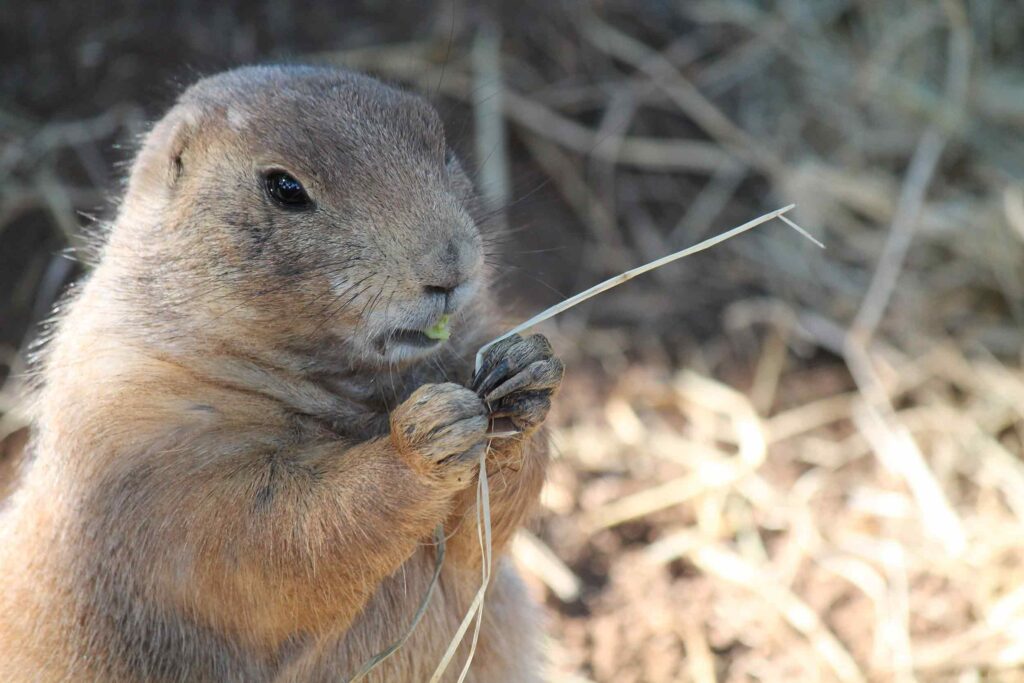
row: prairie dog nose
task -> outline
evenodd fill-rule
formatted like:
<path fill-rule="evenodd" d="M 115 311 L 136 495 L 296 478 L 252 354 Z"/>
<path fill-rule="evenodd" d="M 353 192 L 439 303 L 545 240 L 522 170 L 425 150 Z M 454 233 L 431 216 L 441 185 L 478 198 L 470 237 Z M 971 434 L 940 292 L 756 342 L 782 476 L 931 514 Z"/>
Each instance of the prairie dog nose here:
<path fill-rule="evenodd" d="M 423 290 L 429 295 L 433 295 L 445 297 L 450 296 L 451 294 L 458 285 L 454 287 L 449 287 L 429 285 L 424 285 Z"/>
<path fill-rule="evenodd" d="M 440 295 L 450 298 L 452 293 L 469 279 L 476 268 L 479 250 L 474 240 L 452 237 L 427 254 L 423 261 L 424 271 L 421 281 L 425 292 L 432 295 Z"/>

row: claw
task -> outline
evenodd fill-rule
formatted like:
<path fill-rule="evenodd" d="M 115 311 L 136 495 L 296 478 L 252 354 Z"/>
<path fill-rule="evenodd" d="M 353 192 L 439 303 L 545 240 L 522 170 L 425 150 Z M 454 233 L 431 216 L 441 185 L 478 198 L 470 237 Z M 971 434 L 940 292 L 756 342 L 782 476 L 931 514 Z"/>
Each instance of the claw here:
<path fill-rule="evenodd" d="M 475 391 L 479 391 L 484 382 L 485 377 L 489 378 L 495 365 L 506 356 L 509 349 L 516 344 L 522 341 L 520 335 L 513 335 L 497 342 L 487 349 L 479 369 L 475 374 L 470 387 Z"/>
<path fill-rule="evenodd" d="M 510 372 L 510 362 L 507 357 L 501 359 L 485 377 L 474 383 L 473 390 L 480 394 L 486 394 L 505 379 Z"/>
<path fill-rule="evenodd" d="M 533 363 L 552 358 L 552 351 L 549 341 L 542 335 L 537 334 L 524 339 L 514 335 L 498 342 L 488 349 L 481 367 L 472 384 L 472 389 L 481 395 L 487 395 L 503 382 L 516 375 Z"/>
<path fill-rule="evenodd" d="M 489 439 L 499 439 L 508 438 L 522 434 L 522 432 L 518 430 L 494 430 L 496 431 L 487 432 L 484 436 Z"/>
<path fill-rule="evenodd" d="M 484 396 L 486 402 L 492 404 L 499 400 L 519 391 L 553 390 L 559 386 L 564 372 L 563 364 L 556 358 L 548 358 L 535 361 Z"/>
<path fill-rule="evenodd" d="M 522 430 L 538 425 L 544 420 L 550 408 L 550 402 L 551 390 L 541 390 L 539 391 L 526 391 L 518 392 L 498 401 L 494 406 L 490 416 L 491 420 L 504 417 L 510 419 L 515 427 Z"/>

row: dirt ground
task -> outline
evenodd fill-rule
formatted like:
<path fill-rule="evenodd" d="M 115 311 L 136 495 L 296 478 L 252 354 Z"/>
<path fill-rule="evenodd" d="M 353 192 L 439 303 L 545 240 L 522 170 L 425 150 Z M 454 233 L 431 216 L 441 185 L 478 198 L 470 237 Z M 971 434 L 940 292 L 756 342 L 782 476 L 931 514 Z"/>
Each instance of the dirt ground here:
<path fill-rule="evenodd" d="M 536 524 L 516 541 L 515 558 L 549 616 L 550 681 L 769 681 L 1024 681 L 1024 61 L 1024 6 L 984 1 L 604 2 L 437 3 L 340 2 L 110 3 L 100 7 L 60 0 L 3 7 L 0 139 L 0 375 L 13 375 L 53 301 L 83 267 L 61 253 L 81 246 L 81 230 L 102 229 L 136 138 L 182 86 L 199 75 L 243 63 L 287 60 L 347 65 L 421 91 L 440 106 L 451 139 L 506 225 L 501 288 L 510 323 L 601 280 L 792 202 L 794 219 L 828 246 L 821 252 L 777 221 L 608 293 L 544 326 L 569 368 L 551 423 L 556 453 Z M 0 392 L 0 432 L 21 424 L 13 381 Z"/>

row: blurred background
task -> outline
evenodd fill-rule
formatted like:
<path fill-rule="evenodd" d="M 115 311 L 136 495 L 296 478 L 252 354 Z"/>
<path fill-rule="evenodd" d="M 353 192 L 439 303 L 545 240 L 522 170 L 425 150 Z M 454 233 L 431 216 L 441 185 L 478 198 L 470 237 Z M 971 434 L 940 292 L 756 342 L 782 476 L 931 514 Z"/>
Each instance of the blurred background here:
<path fill-rule="evenodd" d="M 549 616 L 550 681 L 766 681 L 1024 681 L 1024 356 L 1024 4 L 1007 0 L 857 0 L 580 2 L 521 0 L 517 3 L 340 1 L 108 2 L 3 0 L 0 129 L 0 362 L 0 432 L 22 427 L 15 382 L 25 352 L 60 292 L 84 270 L 70 255 L 84 234 L 110 219 L 137 138 L 185 85 L 205 74 L 251 62 L 296 61 L 348 65 L 421 92 L 439 106 L 452 141 L 507 230 L 499 290 L 511 323 L 598 281 L 795 201 L 793 218 L 828 245 L 822 252 L 777 221 L 630 283 L 561 316 L 544 328 L 567 363 L 566 383 L 552 420 L 556 454 L 536 524 L 515 541 L 515 558 Z"/>

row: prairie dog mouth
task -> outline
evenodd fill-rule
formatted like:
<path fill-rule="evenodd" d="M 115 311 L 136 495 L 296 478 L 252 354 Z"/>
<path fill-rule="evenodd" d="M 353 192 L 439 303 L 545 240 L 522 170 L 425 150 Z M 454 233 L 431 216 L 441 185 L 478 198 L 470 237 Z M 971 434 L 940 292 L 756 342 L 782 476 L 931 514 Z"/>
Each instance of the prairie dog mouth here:
<path fill-rule="evenodd" d="M 411 349 L 426 350 L 439 346 L 448 340 L 451 334 L 450 325 L 450 315 L 444 314 L 437 319 L 434 323 L 423 329 L 413 329 L 401 328 L 389 334 L 381 336 L 377 343 L 378 349 L 384 356 L 393 351 L 400 350 L 404 347 L 406 351 Z"/>
<path fill-rule="evenodd" d="M 388 345 L 402 344 L 422 348 L 427 348 L 438 345 L 444 340 L 437 338 L 433 338 L 424 331 L 420 330 L 400 329 L 391 335 L 387 340 Z"/>

